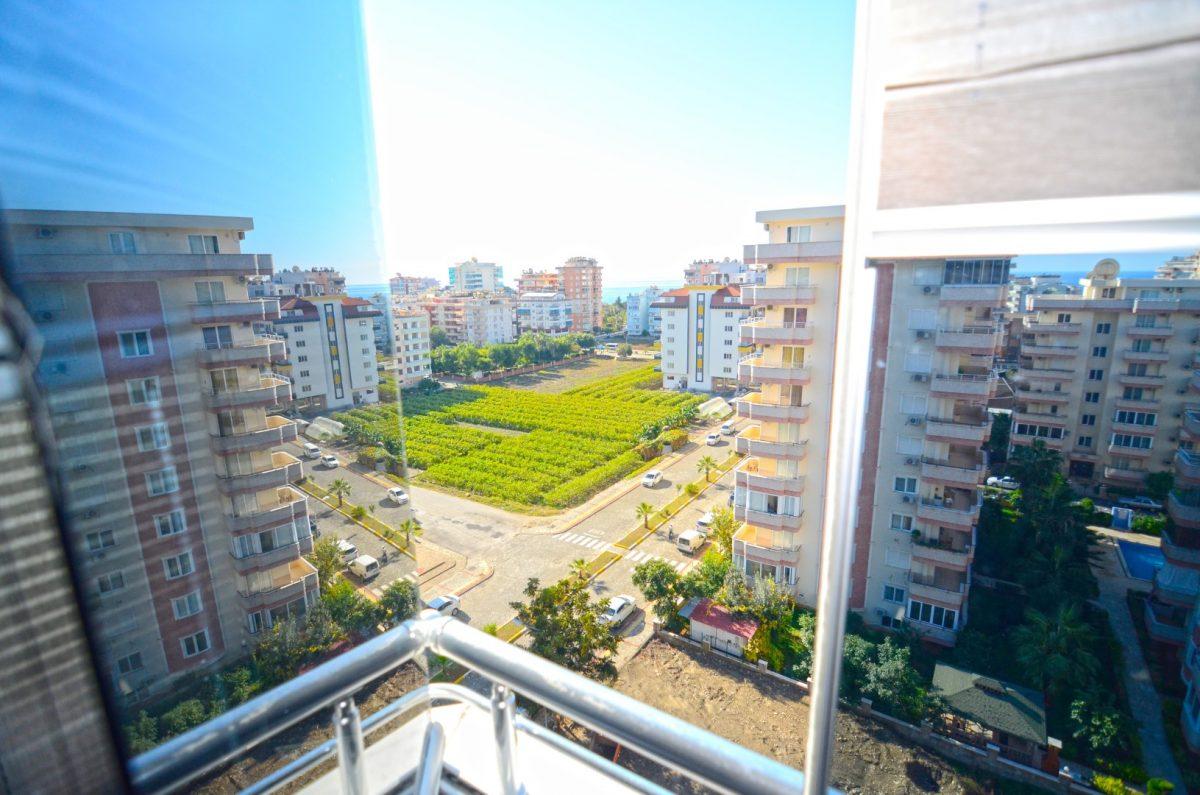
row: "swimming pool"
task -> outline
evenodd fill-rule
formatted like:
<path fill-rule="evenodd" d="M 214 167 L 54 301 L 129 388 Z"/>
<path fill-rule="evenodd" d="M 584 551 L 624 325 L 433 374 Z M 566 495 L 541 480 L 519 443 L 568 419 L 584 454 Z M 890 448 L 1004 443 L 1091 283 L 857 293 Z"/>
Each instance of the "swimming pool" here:
<path fill-rule="evenodd" d="M 1118 540 L 1117 543 L 1127 571 L 1131 577 L 1144 580 L 1152 580 L 1155 572 L 1164 566 L 1164 558 L 1159 548 L 1126 540 Z"/>

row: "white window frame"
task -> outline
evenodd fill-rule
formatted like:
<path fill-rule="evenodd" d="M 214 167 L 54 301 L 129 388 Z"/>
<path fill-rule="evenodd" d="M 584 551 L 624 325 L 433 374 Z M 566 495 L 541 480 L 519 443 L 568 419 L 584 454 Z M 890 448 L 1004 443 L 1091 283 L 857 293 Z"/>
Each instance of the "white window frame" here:
<path fill-rule="evenodd" d="M 197 589 L 179 597 L 171 599 L 171 604 L 173 615 L 176 620 L 181 620 L 198 614 L 204 610 L 204 606 L 200 590 Z"/>
<path fill-rule="evenodd" d="M 145 479 L 149 496 L 156 497 L 178 492 L 180 488 L 180 483 L 175 465 L 162 468 L 145 473 Z M 155 478 L 161 479 L 164 489 L 156 490 L 154 483 Z M 168 477 L 172 479 L 170 483 L 166 482 Z M 164 488 L 169 485 L 169 488 Z"/>
<path fill-rule="evenodd" d="M 85 539 L 89 552 L 97 553 L 116 546 L 115 534 L 113 530 L 109 529 L 105 529 L 87 533 Z"/>
<path fill-rule="evenodd" d="M 174 555 L 162 558 L 162 563 L 166 581 L 173 580 L 188 576 L 195 572 L 195 560 L 191 549 L 188 549 Z M 177 573 L 172 574 L 171 565 L 174 562 L 178 568 Z M 187 564 L 186 571 L 183 564 L 186 559 Z"/>
<path fill-rule="evenodd" d="M 162 401 L 162 391 L 160 379 L 156 375 L 143 378 L 131 379 L 126 381 L 127 392 L 131 405 L 140 406 L 156 406 Z M 145 397 L 147 384 L 153 384 L 154 398 Z M 136 399 L 139 392 L 144 399 Z"/>
<path fill-rule="evenodd" d="M 108 233 L 110 249 L 113 254 L 120 255 L 134 254 L 137 253 L 136 240 L 132 231 L 113 231 Z"/>
<path fill-rule="evenodd" d="M 171 437 L 169 427 L 164 421 L 152 424 L 134 427 L 139 451 L 144 452 L 167 449 L 171 443 Z"/>
<path fill-rule="evenodd" d="M 176 509 L 162 514 L 155 515 L 153 518 L 157 537 L 167 537 L 184 533 L 187 529 L 187 523 L 186 514 L 183 509 Z M 163 532 L 164 527 L 168 528 L 168 532 Z"/>
<path fill-rule="evenodd" d="M 184 658 L 189 658 L 197 656 L 211 650 L 211 644 L 207 628 L 202 629 L 202 630 L 180 639 L 179 643 Z M 189 641 L 198 646 L 196 639 L 203 637 L 204 648 L 188 652 L 188 643 Z"/>
<path fill-rule="evenodd" d="M 154 355 L 154 347 L 151 330 L 147 329 L 117 331 L 118 347 L 121 358 L 129 359 L 134 358 L 146 358 Z M 127 354 L 126 341 L 128 336 L 135 352 Z M 145 352 L 141 352 L 141 340 L 138 339 L 138 335 L 145 335 Z"/>

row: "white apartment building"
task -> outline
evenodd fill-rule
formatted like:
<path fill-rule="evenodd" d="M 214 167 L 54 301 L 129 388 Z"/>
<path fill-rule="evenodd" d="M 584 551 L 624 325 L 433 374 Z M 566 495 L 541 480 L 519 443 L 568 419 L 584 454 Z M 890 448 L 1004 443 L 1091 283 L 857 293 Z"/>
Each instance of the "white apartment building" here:
<path fill-rule="evenodd" d="M 275 330 L 287 343 L 287 361 L 275 367 L 291 380 L 294 403 L 298 409 L 309 411 L 329 411 L 378 402 L 378 379 L 373 321 L 380 313 L 366 300 L 341 295 L 288 299 L 282 303 L 279 318 L 274 321 Z"/>
<path fill-rule="evenodd" d="M 430 318 L 428 313 L 421 309 L 409 309 L 397 308 L 390 312 L 395 348 L 396 372 L 401 388 L 408 388 L 431 376 L 431 365 Z"/>
<path fill-rule="evenodd" d="M 436 279 L 428 277 L 409 277 L 398 274 L 389 279 L 389 291 L 394 301 L 400 301 L 410 297 L 414 297 L 438 289 L 439 284 Z"/>
<path fill-rule="evenodd" d="M 448 285 L 450 290 L 456 292 L 496 292 L 503 288 L 503 268 L 493 263 L 480 262 L 473 258 L 471 260 L 450 266 L 448 270 Z"/>
<path fill-rule="evenodd" d="M 306 269 L 294 268 L 251 280 L 249 287 L 251 297 L 302 297 L 328 295 L 345 292 L 346 281 L 343 275 L 335 269 L 326 267 L 315 267 Z"/>
<path fill-rule="evenodd" d="M 689 286 L 663 293 L 651 306 L 661 313 L 661 367 L 664 388 L 707 392 L 735 387 L 738 379 L 739 339 L 739 322 L 749 314 L 749 306 L 742 301 L 741 287 L 731 286 Z"/>
<path fill-rule="evenodd" d="M 377 352 L 390 356 L 395 352 L 395 342 L 393 325 L 390 320 L 394 303 L 391 295 L 375 294 L 369 300 L 372 308 L 380 314 L 372 318 L 372 325 Z"/>
<path fill-rule="evenodd" d="M 684 271 L 684 282 L 689 285 L 764 284 L 765 272 L 764 268 L 752 268 L 742 261 L 726 258 L 722 260 L 694 260 Z"/>
<path fill-rule="evenodd" d="M 528 292 L 517 296 L 515 314 L 518 335 L 527 332 L 557 335 L 569 333 L 573 330 L 573 319 L 575 303 L 567 298 L 562 292 Z"/>
<path fill-rule="evenodd" d="M 649 335 L 657 337 L 661 329 L 661 310 L 652 306 L 663 293 L 658 287 L 652 286 L 638 293 L 630 293 L 626 299 L 626 333 L 633 336 L 642 336 Z"/>
<path fill-rule="evenodd" d="M 511 297 L 500 295 L 479 295 L 447 294 L 427 297 L 421 303 L 422 308 L 429 314 L 431 325 L 443 328 L 453 344 L 466 343 L 479 346 L 512 342 L 516 337 L 515 302 Z"/>

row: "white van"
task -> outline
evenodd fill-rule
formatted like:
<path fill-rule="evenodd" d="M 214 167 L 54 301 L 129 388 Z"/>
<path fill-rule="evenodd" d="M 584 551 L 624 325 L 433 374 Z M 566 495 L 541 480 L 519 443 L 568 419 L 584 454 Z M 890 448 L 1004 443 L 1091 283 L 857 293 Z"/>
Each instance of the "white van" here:
<path fill-rule="evenodd" d="M 363 555 L 354 559 L 349 565 L 350 572 L 364 581 L 372 579 L 380 573 L 380 567 L 378 561 L 370 555 Z"/>
<path fill-rule="evenodd" d="M 321 449 L 316 445 L 310 442 L 305 442 L 303 446 L 304 457 L 310 459 L 318 459 L 321 455 Z"/>
<path fill-rule="evenodd" d="M 680 534 L 676 540 L 676 545 L 679 550 L 687 554 L 693 554 L 704 545 L 705 539 L 700 533 L 695 530 L 687 530 Z"/>
<path fill-rule="evenodd" d="M 733 420 L 729 420 L 722 424 L 720 428 L 722 434 L 727 435 L 734 435 L 735 431 L 734 427 L 735 421 Z"/>

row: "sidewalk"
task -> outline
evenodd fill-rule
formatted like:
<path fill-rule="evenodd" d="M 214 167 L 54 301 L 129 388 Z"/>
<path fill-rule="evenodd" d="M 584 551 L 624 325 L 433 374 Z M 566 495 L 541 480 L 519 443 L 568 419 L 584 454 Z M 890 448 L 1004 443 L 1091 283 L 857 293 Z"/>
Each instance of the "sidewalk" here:
<path fill-rule="evenodd" d="M 1162 721 L 1162 704 L 1152 682 L 1126 600 L 1126 591 L 1131 588 L 1147 591 L 1149 584 L 1145 581 L 1127 577 L 1118 558 L 1114 538 L 1134 537 L 1141 541 L 1143 537 L 1109 531 L 1104 528 L 1094 528 L 1104 536 L 1096 545 L 1103 553 L 1092 565 L 1098 579 L 1100 594 L 1095 601 L 1108 612 L 1110 625 L 1124 654 L 1126 687 L 1141 741 L 1144 767 L 1149 775 L 1167 779 L 1175 785 L 1176 792 L 1185 793 L 1181 774 L 1170 751 Z"/>

